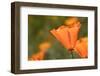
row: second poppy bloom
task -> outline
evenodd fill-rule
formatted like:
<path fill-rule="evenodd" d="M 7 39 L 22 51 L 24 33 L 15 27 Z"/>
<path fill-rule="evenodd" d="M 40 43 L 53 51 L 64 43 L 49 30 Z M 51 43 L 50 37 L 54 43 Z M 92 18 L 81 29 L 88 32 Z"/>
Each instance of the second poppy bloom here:
<path fill-rule="evenodd" d="M 88 38 L 86 37 L 82 37 L 84 38 L 80 38 L 76 43 L 75 48 L 74 48 L 77 53 L 78 53 L 80 57 L 84 58 L 88 57 Z"/>

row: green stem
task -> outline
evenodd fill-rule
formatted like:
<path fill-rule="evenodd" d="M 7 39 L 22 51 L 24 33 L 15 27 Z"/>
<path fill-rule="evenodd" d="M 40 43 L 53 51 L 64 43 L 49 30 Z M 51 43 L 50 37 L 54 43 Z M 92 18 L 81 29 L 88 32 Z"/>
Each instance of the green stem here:
<path fill-rule="evenodd" d="M 69 49 L 71 56 L 72 60 L 74 58 L 73 51 L 73 49 Z"/>
<path fill-rule="evenodd" d="M 72 60 L 74 58 L 73 51 L 72 49 L 71 54 Z"/>

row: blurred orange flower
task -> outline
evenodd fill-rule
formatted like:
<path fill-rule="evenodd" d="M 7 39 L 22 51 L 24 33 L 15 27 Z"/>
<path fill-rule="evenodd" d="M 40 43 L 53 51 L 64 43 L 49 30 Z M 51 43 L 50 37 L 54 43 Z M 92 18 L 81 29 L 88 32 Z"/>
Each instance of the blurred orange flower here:
<path fill-rule="evenodd" d="M 81 56 L 79 57 L 86 58 L 88 55 L 88 38 L 86 37 L 79 39 L 76 44 L 75 47 L 75 51 Z"/>
<path fill-rule="evenodd" d="M 80 27 L 80 21 L 77 19 L 79 18 L 73 17 L 66 19 L 64 23 L 64 25 L 68 26 L 69 27 L 75 27 L 73 26 L 77 27 Z"/>
<path fill-rule="evenodd" d="M 32 55 L 32 58 L 30 59 L 35 60 L 43 60 L 44 58 L 44 53 L 40 52 L 36 53 L 38 54 Z"/>
<path fill-rule="evenodd" d="M 47 49 L 51 47 L 51 46 L 50 42 L 44 42 L 40 44 L 39 47 L 39 52 L 35 54 L 34 53 L 30 59 L 33 60 L 43 60 L 44 58 L 45 53 L 47 50 Z"/>
<path fill-rule="evenodd" d="M 67 20 L 65 20 L 65 25 L 60 26 L 58 29 L 53 29 L 50 31 L 56 38 L 58 40 L 62 43 L 65 48 L 69 49 L 73 49 L 76 43 L 78 37 L 78 33 L 80 28 L 80 23 L 78 19 L 73 17 L 74 18 L 70 18 Z"/>
<path fill-rule="evenodd" d="M 40 44 L 39 47 L 39 48 L 41 52 L 45 52 L 48 48 L 50 48 L 51 45 L 50 42 L 44 42 Z"/>

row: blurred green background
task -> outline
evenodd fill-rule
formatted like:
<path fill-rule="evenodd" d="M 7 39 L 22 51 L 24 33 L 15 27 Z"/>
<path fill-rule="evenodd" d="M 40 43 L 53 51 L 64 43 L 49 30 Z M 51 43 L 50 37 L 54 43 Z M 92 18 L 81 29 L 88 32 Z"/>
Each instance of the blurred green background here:
<path fill-rule="evenodd" d="M 50 30 L 54 28 L 56 28 L 62 25 L 63 24 L 65 19 L 69 18 L 69 16 L 51 16 L 35 15 L 28 15 L 28 58 L 29 58 L 34 54 L 36 54 L 39 50 L 38 46 L 39 46 L 40 43 L 47 41 L 51 43 L 52 43 L 52 44 L 51 48 L 48 49 L 45 55 L 45 59 L 44 57 L 45 60 L 58 59 L 71 59 L 72 57 L 70 53 L 68 52 L 66 48 L 64 48 L 62 44 L 59 44 L 61 43 L 57 40 L 55 38 L 52 34 L 51 36 Z M 87 27 L 88 23 L 88 18 L 86 17 L 77 17 L 80 21 L 82 26 L 81 26 L 78 38 L 83 37 L 89 36 L 88 35 L 88 25 Z M 76 58 L 80 58 L 74 51 L 73 53 L 73 57 Z"/>

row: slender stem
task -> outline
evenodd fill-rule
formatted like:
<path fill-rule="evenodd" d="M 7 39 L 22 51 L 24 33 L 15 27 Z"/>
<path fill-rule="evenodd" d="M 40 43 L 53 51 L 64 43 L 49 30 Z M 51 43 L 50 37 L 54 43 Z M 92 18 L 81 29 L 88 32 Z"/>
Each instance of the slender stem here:
<path fill-rule="evenodd" d="M 73 49 L 69 49 L 72 59 L 74 58 L 73 51 Z"/>
<path fill-rule="evenodd" d="M 73 51 L 72 49 L 71 54 L 72 60 L 74 58 Z"/>

